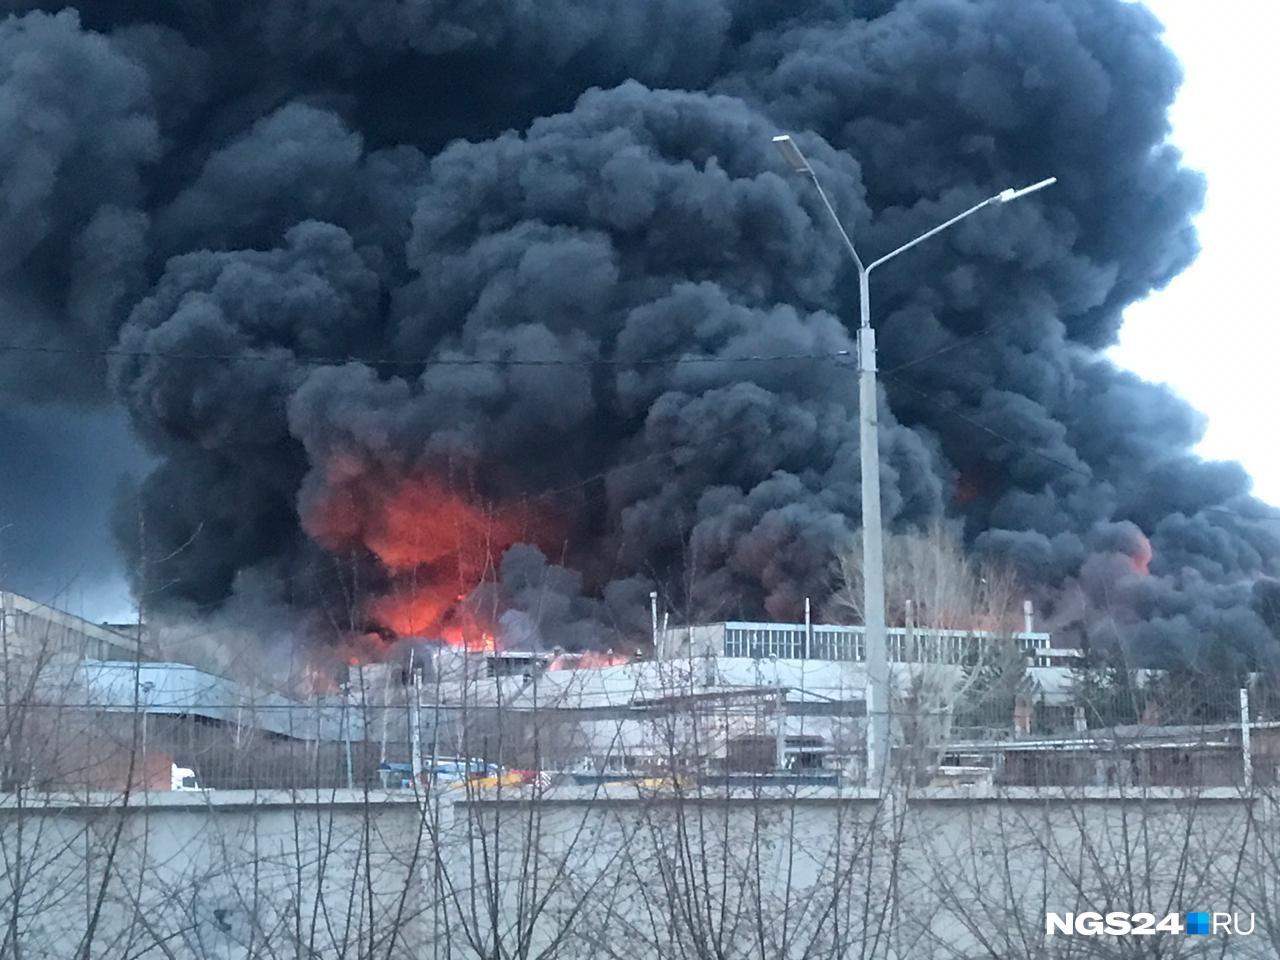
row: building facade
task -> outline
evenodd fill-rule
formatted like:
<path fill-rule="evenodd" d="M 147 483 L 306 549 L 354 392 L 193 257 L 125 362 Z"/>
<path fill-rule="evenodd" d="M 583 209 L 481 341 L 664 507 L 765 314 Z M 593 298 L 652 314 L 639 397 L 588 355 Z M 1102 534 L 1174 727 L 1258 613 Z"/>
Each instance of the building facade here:
<path fill-rule="evenodd" d="M 858 664 L 866 660 L 865 626 L 851 625 L 726 621 L 708 624 L 673 627 L 659 631 L 655 645 L 657 658 L 668 660 L 711 656 L 758 659 L 817 660 Z M 889 662 L 964 665 L 982 657 L 983 648 L 1000 638 L 990 632 L 922 627 L 891 627 L 887 628 Z M 1051 633 L 1033 631 L 1029 628 L 1008 636 L 1026 655 L 1029 667 L 1073 666 L 1081 658 L 1078 650 L 1053 647 Z"/>
<path fill-rule="evenodd" d="M 94 623 L 16 593 L 0 591 L 0 655 L 7 659 L 40 660 L 55 656 L 67 656 L 79 659 L 106 660 L 150 661 L 156 659 L 152 641 L 144 629 L 131 632 Z"/>

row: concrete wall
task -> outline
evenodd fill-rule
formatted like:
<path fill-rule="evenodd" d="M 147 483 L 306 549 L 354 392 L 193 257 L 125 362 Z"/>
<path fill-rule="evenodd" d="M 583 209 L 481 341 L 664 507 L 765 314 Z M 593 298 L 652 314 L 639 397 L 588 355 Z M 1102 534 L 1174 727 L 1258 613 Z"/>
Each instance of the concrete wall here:
<path fill-rule="evenodd" d="M 1045 910 L 1237 911 L 1256 914 L 1257 933 L 1228 944 L 1227 957 L 1276 956 L 1279 927 L 1272 903 L 1280 843 L 1272 800 L 1220 792 L 1009 791 L 962 796 L 937 790 L 880 802 L 861 794 L 819 790 L 688 794 L 665 789 L 557 790 L 535 801 L 511 792 L 498 801 L 449 793 L 447 803 L 421 803 L 407 794 L 370 797 L 346 791 L 294 796 L 235 791 L 137 796 L 70 798 L 19 796 L 0 801 L 0 929 L 7 930 L 0 955 L 45 958 L 75 957 L 95 911 L 94 957 L 313 958 L 539 957 L 593 958 L 849 956 L 899 958 L 1134 956 L 1134 940 L 1044 938 Z M 1167 957 L 1223 955 L 1220 940 L 1162 935 L 1147 945 Z"/>

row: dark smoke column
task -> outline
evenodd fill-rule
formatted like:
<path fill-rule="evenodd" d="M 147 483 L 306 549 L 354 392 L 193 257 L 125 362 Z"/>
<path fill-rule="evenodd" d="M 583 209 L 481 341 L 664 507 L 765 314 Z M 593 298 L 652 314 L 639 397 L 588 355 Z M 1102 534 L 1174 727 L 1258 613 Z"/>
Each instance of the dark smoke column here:
<path fill-rule="evenodd" d="M 1166 283 L 1191 261 L 1203 184 L 1165 139 L 1179 70 L 1148 11 L 1120 0 L 711 0 L 498 2 L 100 0 L 77 9 L 25 0 L 0 25 L 0 157 L 0 341 L 65 347 L 70 353 L 0 356 L 0 392 L 20 401 L 57 398 L 123 408 L 157 459 L 121 529 L 146 531 L 146 548 L 124 538 L 153 604 L 214 608 L 246 590 L 301 611 L 335 614 L 357 591 L 371 600 L 359 616 L 416 618 L 484 582 L 484 603 L 571 645 L 594 644 L 608 630 L 644 632 L 644 595 L 655 582 L 688 617 L 798 617 L 804 597 L 826 594 L 832 554 L 853 544 L 862 518 L 853 393 L 847 368 L 822 361 L 751 362 L 750 357 L 852 353 L 854 270 L 823 236 L 819 200 L 777 169 L 767 139 L 780 128 L 797 132 L 840 217 L 873 257 L 1003 188 L 1056 172 L 1061 182 L 1041 203 L 995 208 L 877 274 L 882 496 L 886 526 L 904 530 L 945 514 L 962 522 L 971 545 L 1014 562 L 1060 633 L 1123 644 L 1151 663 L 1191 657 L 1216 644 L 1241 664 L 1267 661 L 1275 644 L 1253 585 L 1276 575 L 1280 543 L 1240 468 L 1195 458 L 1200 421 L 1181 401 L 1105 361 L 1125 306 Z"/>

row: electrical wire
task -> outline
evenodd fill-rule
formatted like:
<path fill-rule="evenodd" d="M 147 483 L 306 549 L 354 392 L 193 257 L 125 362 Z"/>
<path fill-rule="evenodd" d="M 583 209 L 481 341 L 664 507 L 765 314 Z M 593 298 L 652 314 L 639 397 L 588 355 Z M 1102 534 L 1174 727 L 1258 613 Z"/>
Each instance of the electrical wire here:
<path fill-rule="evenodd" d="M 1007 326 L 1010 321 L 1006 320 L 992 324 L 944 346 L 928 354 L 908 360 L 893 367 L 880 372 L 880 377 L 887 377 L 896 375 L 902 371 L 921 365 L 960 348 L 971 345 L 989 336 Z"/>
<path fill-rule="evenodd" d="M 584 368 L 609 367 L 663 367 L 693 365 L 786 362 L 803 361 L 830 363 L 842 369 L 857 370 L 847 349 L 828 353 L 761 354 L 732 357 L 688 356 L 654 358 L 423 358 L 413 359 L 342 356 L 319 357 L 290 355 L 282 359 L 303 366 L 336 366 L 357 363 L 372 367 L 428 368 L 433 367 L 561 367 Z M 210 353 L 138 350 L 115 348 L 92 349 L 26 344 L 0 344 L 0 352 L 94 358 L 155 359 L 179 362 L 277 362 L 283 358 L 279 353 Z M 911 359 L 880 372 L 881 380 L 907 389 L 930 402 L 938 402 L 935 396 L 901 378 L 902 372 L 989 337 L 1008 322 L 1004 321 L 984 328 L 925 355 Z M 1042 459 L 1067 472 L 1093 479 L 1092 471 L 1060 459 L 1010 437 L 962 412 L 955 404 L 942 411 L 1009 446 Z M 526 496 L 527 500 L 545 499 L 580 489 L 624 470 L 672 455 L 675 451 L 662 450 L 626 464 L 619 464 L 568 485 Z M 1280 514 L 1274 517 L 1251 516 L 1225 506 L 1204 506 L 1198 512 L 1214 512 L 1253 523 L 1280 522 Z M 737 428 L 701 440 L 706 442 L 732 435 Z"/>
<path fill-rule="evenodd" d="M 0 353 L 15 353 L 93 358 L 155 359 L 186 362 L 278 362 L 282 360 L 304 366 L 338 366 L 353 363 L 374 367 L 405 367 L 414 368 L 437 367 L 617 367 L 786 362 L 795 361 L 839 362 L 849 358 L 849 350 L 826 353 L 806 353 L 723 357 L 711 356 L 688 356 L 649 358 L 479 358 L 465 357 L 408 359 L 349 356 L 322 357 L 289 355 L 268 351 L 286 348 L 259 348 L 260 352 L 238 353 L 207 353 L 121 349 L 117 348 L 90 349 L 17 344 L 0 344 Z"/>
<path fill-rule="evenodd" d="M 920 388 L 898 379 L 897 384 L 941 407 L 944 414 L 952 416 L 1006 444 L 1015 449 L 1037 457 L 1065 471 L 1091 479 L 1096 479 L 1092 471 L 1067 462 L 1000 432 L 964 413 L 955 405 L 942 405 L 937 397 Z M 1212 512 L 1220 514 L 1251 523 L 1280 523 L 1280 509 L 1271 516 L 1250 515 L 1229 507 L 1207 505 L 1197 508 L 1196 513 Z"/>

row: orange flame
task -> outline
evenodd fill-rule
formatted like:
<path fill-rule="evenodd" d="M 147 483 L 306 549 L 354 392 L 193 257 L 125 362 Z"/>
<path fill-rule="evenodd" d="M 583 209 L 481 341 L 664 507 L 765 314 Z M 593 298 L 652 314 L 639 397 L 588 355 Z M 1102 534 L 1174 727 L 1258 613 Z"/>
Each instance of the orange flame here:
<path fill-rule="evenodd" d="M 616 654 L 611 651 L 602 652 L 598 651 L 586 651 L 580 654 L 566 654 L 555 657 L 548 664 L 546 669 L 550 671 L 582 669 L 592 669 L 606 667 L 626 665 L 631 661 L 626 655 Z"/>
<path fill-rule="evenodd" d="M 465 604 L 465 597 L 493 570 L 504 551 L 519 540 L 534 540 L 531 518 L 513 510 L 485 509 L 431 476 L 389 477 L 383 473 L 364 469 L 355 461 L 339 458 L 329 465 L 321 493 L 309 503 L 303 517 L 305 531 L 327 549 L 338 550 L 360 545 L 372 552 L 392 577 L 391 591 L 367 604 L 366 614 L 377 624 L 398 636 L 421 636 L 476 651 L 496 650 L 495 626 Z"/>
<path fill-rule="evenodd" d="M 1149 576 L 1151 559 L 1153 559 L 1153 550 L 1150 542 L 1145 535 L 1139 534 L 1138 541 L 1134 550 L 1130 555 L 1130 562 L 1135 572 L 1143 577 Z"/>

